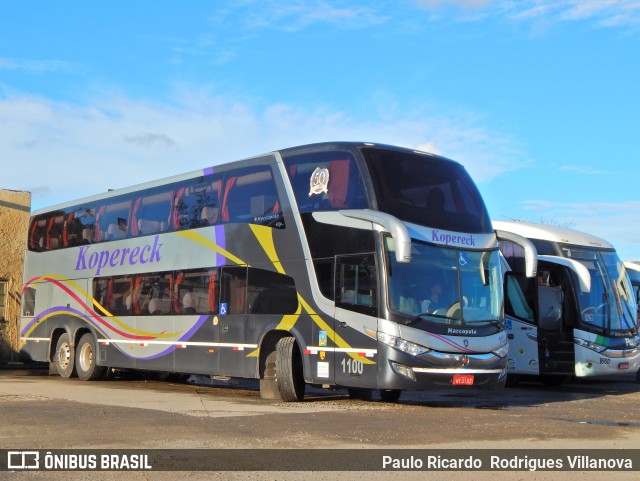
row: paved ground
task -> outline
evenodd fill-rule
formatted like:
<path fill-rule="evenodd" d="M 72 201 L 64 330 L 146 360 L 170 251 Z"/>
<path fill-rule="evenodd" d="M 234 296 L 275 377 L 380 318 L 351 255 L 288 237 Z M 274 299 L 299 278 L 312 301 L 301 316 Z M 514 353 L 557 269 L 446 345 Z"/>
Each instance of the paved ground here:
<path fill-rule="evenodd" d="M 403 394 L 399 404 L 350 400 L 344 391 L 309 390 L 303 403 L 276 403 L 260 399 L 256 382 L 205 383 L 205 378 L 189 379 L 198 383 L 177 384 L 133 377 L 91 383 L 48 376 L 46 370 L 1 370 L 0 375 L 0 449 L 198 448 L 214 449 L 245 448 L 308 448 L 312 449 L 413 448 L 425 449 L 508 448 L 640 448 L 640 385 L 628 381 L 575 383 L 553 388 L 529 383 L 502 391 L 454 390 Z M 428 479 L 567 479 L 567 473 L 550 472 L 454 473 L 352 473 L 340 474 L 340 479 Z M 126 479 L 168 480 L 173 479 L 336 479 L 337 472 L 300 473 L 255 472 L 251 473 L 155 473 L 125 473 Z M 125 479 L 122 473 L 57 473 L 56 479 Z M 5 473 L 13 479 L 52 479 L 52 473 Z M 640 473 L 615 473 L 615 479 L 640 479 Z M 595 473 L 586 473 L 582 479 L 602 479 Z"/>

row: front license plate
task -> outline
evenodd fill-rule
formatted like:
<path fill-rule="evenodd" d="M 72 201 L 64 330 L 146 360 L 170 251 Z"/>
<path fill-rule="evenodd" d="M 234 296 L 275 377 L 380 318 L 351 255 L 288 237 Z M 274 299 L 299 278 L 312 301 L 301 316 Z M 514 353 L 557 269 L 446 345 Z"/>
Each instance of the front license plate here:
<path fill-rule="evenodd" d="M 473 385 L 474 383 L 474 375 L 454 375 L 452 381 L 452 385 Z"/>

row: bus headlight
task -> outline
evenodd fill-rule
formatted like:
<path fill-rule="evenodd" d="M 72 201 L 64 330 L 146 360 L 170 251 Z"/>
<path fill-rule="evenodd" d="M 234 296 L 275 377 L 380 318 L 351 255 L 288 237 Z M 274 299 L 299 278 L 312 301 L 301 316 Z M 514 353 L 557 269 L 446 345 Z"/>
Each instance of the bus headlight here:
<path fill-rule="evenodd" d="M 416 356 L 423 354 L 429 351 L 429 349 L 401 338 L 387 334 L 382 332 L 378 332 L 378 340 L 383 343 L 411 355 Z"/>
<path fill-rule="evenodd" d="M 574 338 L 574 342 L 578 345 L 589 349 L 594 351 L 598 353 L 600 353 L 608 349 L 604 346 L 595 343 L 591 341 L 589 341 L 579 338 Z"/>

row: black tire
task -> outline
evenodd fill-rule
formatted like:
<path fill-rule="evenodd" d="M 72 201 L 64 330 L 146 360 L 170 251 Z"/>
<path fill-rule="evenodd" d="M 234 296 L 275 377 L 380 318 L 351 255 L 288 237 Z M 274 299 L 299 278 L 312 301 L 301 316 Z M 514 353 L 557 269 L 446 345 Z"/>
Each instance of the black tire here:
<path fill-rule="evenodd" d="M 279 391 L 281 400 L 288 402 L 293 402 L 300 401 L 304 398 L 305 388 L 305 384 L 302 365 L 302 358 L 294 337 L 284 337 L 277 342 L 276 347 L 276 361 L 275 366 L 277 387 Z"/>
<path fill-rule="evenodd" d="M 364 388 L 348 388 L 348 394 L 351 399 L 355 399 L 359 400 L 370 401 L 372 398 L 372 390 Z"/>
<path fill-rule="evenodd" d="M 55 369 L 60 376 L 64 378 L 71 378 L 76 376 L 75 359 L 75 351 L 74 347 L 71 343 L 67 333 L 63 333 L 58 339 L 53 359 L 55 365 Z"/>
<path fill-rule="evenodd" d="M 80 379 L 86 381 L 91 381 L 104 378 L 107 368 L 106 366 L 97 366 L 96 361 L 97 353 L 95 340 L 91 333 L 86 333 L 81 337 L 76 350 L 76 359 L 75 361 L 77 374 Z"/>
<path fill-rule="evenodd" d="M 265 360 L 265 368 L 260 380 L 260 395 L 262 399 L 276 400 L 280 400 L 281 398 L 276 380 L 276 360 L 277 354 L 275 350 L 272 350 L 267 356 Z"/>
<path fill-rule="evenodd" d="M 401 396 L 402 390 L 396 389 L 382 389 L 384 390 L 380 390 L 380 397 L 383 402 L 398 402 Z"/>

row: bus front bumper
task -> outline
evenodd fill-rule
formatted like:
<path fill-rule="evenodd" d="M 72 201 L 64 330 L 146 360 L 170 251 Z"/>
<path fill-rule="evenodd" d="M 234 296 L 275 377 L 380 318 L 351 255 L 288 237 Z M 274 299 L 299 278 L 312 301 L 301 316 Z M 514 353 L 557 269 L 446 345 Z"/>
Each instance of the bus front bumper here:
<path fill-rule="evenodd" d="M 378 350 L 380 365 L 378 383 L 379 389 L 424 390 L 422 389 L 451 387 L 456 388 L 472 387 L 493 388 L 501 387 L 506 379 L 506 358 L 500 357 L 493 353 L 446 353 L 434 351 L 418 356 L 413 356 L 385 346 L 378 346 L 383 348 Z"/>

